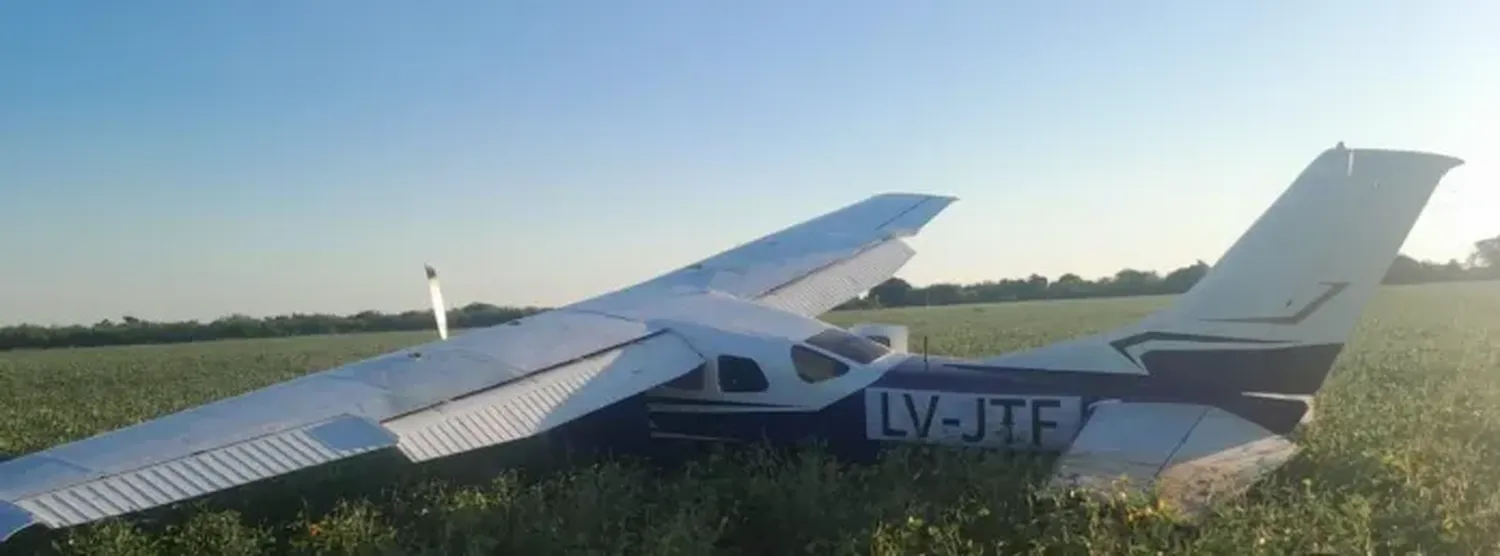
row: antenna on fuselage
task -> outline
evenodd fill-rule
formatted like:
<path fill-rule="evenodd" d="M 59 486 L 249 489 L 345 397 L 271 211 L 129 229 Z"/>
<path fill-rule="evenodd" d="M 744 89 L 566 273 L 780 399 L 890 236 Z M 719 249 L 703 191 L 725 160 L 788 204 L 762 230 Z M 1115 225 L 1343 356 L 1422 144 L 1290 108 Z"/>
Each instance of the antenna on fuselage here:
<path fill-rule="evenodd" d="M 930 371 L 930 364 L 928 356 L 929 351 L 928 348 L 928 336 L 924 334 L 922 347 L 923 357 L 924 371 Z"/>
<path fill-rule="evenodd" d="M 430 300 L 438 333 L 440 339 L 446 340 L 448 336 L 447 318 L 445 304 L 444 304 L 436 271 L 429 263 L 425 268 L 430 296 Z"/>

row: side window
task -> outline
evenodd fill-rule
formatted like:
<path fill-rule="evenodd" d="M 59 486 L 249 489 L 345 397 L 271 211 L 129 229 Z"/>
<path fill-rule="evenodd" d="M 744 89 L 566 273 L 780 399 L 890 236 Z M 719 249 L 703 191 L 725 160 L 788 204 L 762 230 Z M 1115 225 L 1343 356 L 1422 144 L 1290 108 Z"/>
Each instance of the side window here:
<path fill-rule="evenodd" d="M 801 345 L 794 345 L 791 349 L 791 357 L 798 376 L 808 383 L 816 383 L 837 377 L 847 373 L 849 369 L 848 365 Z"/>
<path fill-rule="evenodd" d="M 836 328 L 829 328 L 806 339 L 806 343 L 860 364 L 868 364 L 890 352 L 888 345 L 883 345 L 859 335 L 852 334 Z"/>
<path fill-rule="evenodd" d="M 669 388 L 683 390 L 699 390 L 703 389 L 705 383 L 706 367 L 706 363 L 698 366 L 691 371 L 668 382 L 664 386 Z"/>
<path fill-rule="evenodd" d="M 751 359 L 733 356 L 721 355 L 718 359 L 719 384 L 722 392 L 758 392 L 765 391 L 770 386 L 763 372 L 756 362 Z"/>

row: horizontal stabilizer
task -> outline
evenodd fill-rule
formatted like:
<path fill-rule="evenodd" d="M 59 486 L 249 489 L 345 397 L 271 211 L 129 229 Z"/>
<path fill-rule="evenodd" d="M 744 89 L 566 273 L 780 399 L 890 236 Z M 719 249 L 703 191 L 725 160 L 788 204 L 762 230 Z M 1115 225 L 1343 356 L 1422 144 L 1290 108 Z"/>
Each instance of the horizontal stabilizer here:
<path fill-rule="evenodd" d="M 1051 484 L 1056 488 L 1081 488 L 1096 494 L 1106 495 L 1121 492 L 1150 493 L 1187 518 L 1200 518 L 1215 500 L 1235 497 L 1290 459 L 1298 449 L 1292 442 L 1236 415 L 1214 407 L 1192 404 L 1107 402 L 1096 407 L 1088 421 L 1066 453 L 1058 461 Z"/>

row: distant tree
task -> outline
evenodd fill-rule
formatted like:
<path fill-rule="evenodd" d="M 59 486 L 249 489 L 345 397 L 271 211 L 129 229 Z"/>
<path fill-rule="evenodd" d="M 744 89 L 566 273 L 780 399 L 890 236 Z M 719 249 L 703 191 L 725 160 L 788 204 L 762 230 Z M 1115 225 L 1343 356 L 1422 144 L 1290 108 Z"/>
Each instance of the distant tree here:
<path fill-rule="evenodd" d="M 1179 268 L 1173 271 L 1162 279 L 1162 286 L 1166 293 L 1183 293 L 1190 289 L 1209 272 L 1210 266 L 1202 260 L 1198 260 L 1192 265 Z"/>
<path fill-rule="evenodd" d="M 1047 290 L 1050 285 L 1050 281 L 1047 277 L 1033 273 L 1026 280 L 1019 289 L 1019 297 L 1024 298 L 1033 298 L 1044 297 Z"/>
<path fill-rule="evenodd" d="M 1384 284 L 1409 284 L 1418 282 L 1423 278 L 1424 270 L 1421 262 L 1409 256 L 1402 254 L 1397 256 L 1389 268 L 1383 280 Z"/>
<path fill-rule="evenodd" d="M 1474 251 L 1470 258 L 1470 265 L 1476 267 L 1491 269 L 1500 269 L 1500 235 L 1478 241 L 1474 245 Z"/>
<path fill-rule="evenodd" d="M 913 288 L 911 284 L 901 278 L 891 278 L 871 289 L 868 296 L 873 298 L 882 306 L 891 307 L 912 305 L 914 301 L 910 298 Z"/>
<path fill-rule="evenodd" d="M 1114 295 L 1136 295 L 1154 293 L 1158 293 L 1162 279 L 1155 271 L 1144 271 L 1133 269 L 1122 269 L 1115 274 L 1109 288 Z"/>
<path fill-rule="evenodd" d="M 952 283 L 942 283 L 930 285 L 923 289 L 924 293 L 922 303 L 928 305 L 949 305 L 963 303 L 965 299 L 963 287 L 958 284 Z"/>
<path fill-rule="evenodd" d="M 1450 261 L 1444 265 L 1443 270 L 1445 275 L 1456 277 L 1462 277 L 1465 271 L 1464 265 L 1456 259 L 1450 259 Z"/>
<path fill-rule="evenodd" d="M 1073 273 L 1066 273 L 1048 285 L 1048 292 L 1049 297 L 1060 298 L 1069 298 L 1080 297 L 1087 294 L 1088 289 L 1094 284 Z"/>

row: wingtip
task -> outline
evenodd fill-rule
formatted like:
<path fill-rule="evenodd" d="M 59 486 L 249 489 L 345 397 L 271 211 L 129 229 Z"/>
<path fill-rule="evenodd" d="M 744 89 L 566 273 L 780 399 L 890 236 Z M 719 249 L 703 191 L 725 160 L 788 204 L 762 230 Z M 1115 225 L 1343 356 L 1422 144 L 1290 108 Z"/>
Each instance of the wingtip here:
<path fill-rule="evenodd" d="M 874 198 L 903 198 L 933 200 L 938 200 L 948 202 L 953 202 L 959 200 L 957 196 L 938 194 L 894 191 L 875 195 Z"/>
<path fill-rule="evenodd" d="M 1462 165 L 1467 162 L 1459 157 L 1441 152 L 1415 149 L 1368 147 L 1348 147 L 1345 142 L 1340 141 L 1333 147 L 1327 150 L 1331 153 L 1343 154 L 1350 153 L 1364 153 L 1375 154 L 1379 153 L 1413 155 L 1417 155 L 1439 161 L 1449 170 Z"/>

